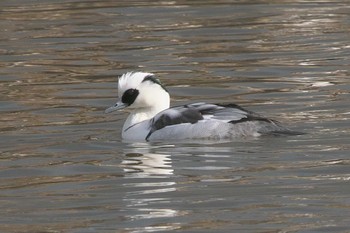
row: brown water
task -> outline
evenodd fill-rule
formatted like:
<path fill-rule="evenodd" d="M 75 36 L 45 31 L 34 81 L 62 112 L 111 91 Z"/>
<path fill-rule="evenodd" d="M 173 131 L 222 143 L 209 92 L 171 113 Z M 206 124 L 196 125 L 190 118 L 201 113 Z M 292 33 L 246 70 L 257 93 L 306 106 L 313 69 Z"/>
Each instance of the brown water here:
<path fill-rule="evenodd" d="M 0 151 L 0 232 L 163 232 L 167 231 L 188 232 L 349 232 L 350 200 L 350 145 L 349 77 L 350 51 L 350 1 L 159 1 L 82 1 L 6 0 L 0 2 Z M 107 115 L 102 111 L 115 102 L 117 76 L 132 69 L 155 72 L 169 88 L 175 105 L 195 101 L 220 102 L 234 102 L 250 109 L 279 120 L 296 130 L 306 131 L 306 135 L 291 137 L 274 137 L 218 143 L 123 143 L 120 137 L 120 129 L 126 116 L 122 114 Z"/>

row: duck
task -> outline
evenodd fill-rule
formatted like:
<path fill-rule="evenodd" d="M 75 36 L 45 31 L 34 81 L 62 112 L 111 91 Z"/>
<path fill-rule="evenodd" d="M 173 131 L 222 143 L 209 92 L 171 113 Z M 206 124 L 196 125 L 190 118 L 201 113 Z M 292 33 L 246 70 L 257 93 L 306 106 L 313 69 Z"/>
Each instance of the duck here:
<path fill-rule="evenodd" d="M 106 109 L 104 113 L 110 113 L 119 110 L 127 111 L 129 114 L 124 123 L 122 128 L 121 135 L 122 139 L 128 141 L 139 141 L 200 140 L 232 140 L 250 137 L 257 137 L 265 135 L 294 135 L 299 133 L 289 129 L 277 121 L 248 110 L 234 103 L 217 104 L 201 102 L 192 103 L 170 107 L 170 98 L 169 91 L 153 73 L 143 72 L 138 71 L 136 72 L 128 72 L 122 75 L 118 81 L 118 101 L 112 106 Z"/>

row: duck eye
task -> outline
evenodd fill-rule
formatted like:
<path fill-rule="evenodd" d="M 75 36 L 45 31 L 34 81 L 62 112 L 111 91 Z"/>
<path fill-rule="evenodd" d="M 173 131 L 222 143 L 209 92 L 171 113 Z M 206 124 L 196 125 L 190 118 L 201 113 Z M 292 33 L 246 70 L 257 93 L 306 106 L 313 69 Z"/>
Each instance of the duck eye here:
<path fill-rule="evenodd" d="M 130 106 L 132 104 L 133 104 L 139 93 L 140 92 L 136 89 L 130 89 L 126 90 L 122 96 L 122 102 Z"/>

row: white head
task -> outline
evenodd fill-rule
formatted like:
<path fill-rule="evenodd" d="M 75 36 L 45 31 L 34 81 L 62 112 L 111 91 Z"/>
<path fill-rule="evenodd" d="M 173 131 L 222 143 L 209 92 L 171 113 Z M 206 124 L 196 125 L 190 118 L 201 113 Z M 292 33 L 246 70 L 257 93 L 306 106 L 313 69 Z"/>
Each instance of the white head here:
<path fill-rule="evenodd" d="M 155 75 L 151 73 L 137 72 L 129 72 L 124 74 L 119 78 L 118 87 L 118 93 L 119 99 L 117 103 L 113 106 L 107 109 L 106 108 L 106 113 L 126 108 L 132 111 L 137 112 L 143 112 L 148 113 L 154 115 L 163 110 L 169 108 L 170 102 L 170 98 L 169 94 L 165 88 L 155 76 Z"/>

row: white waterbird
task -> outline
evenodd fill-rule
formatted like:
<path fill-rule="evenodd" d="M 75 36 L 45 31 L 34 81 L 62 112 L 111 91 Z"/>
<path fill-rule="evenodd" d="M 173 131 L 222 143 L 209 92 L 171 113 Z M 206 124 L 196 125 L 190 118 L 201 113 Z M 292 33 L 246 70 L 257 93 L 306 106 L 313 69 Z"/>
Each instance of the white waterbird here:
<path fill-rule="evenodd" d="M 116 104 L 105 111 L 107 113 L 120 109 L 128 110 L 129 114 L 122 128 L 122 137 L 124 140 L 139 141 L 180 140 L 194 139 L 213 140 L 231 140 L 246 137 L 257 137 L 261 135 L 278 135 L 299 134 L 283 126 L 278 122 L 247 110 L 235 104 L 225 104 L 195 103 L 178 106 L 170 107 L 170 98 L 169 93 L 159 80 L 152 73 L 138 72 L 129 72 L 124 74 L 119 78 L 118 87 L 119 100 Z"/>

